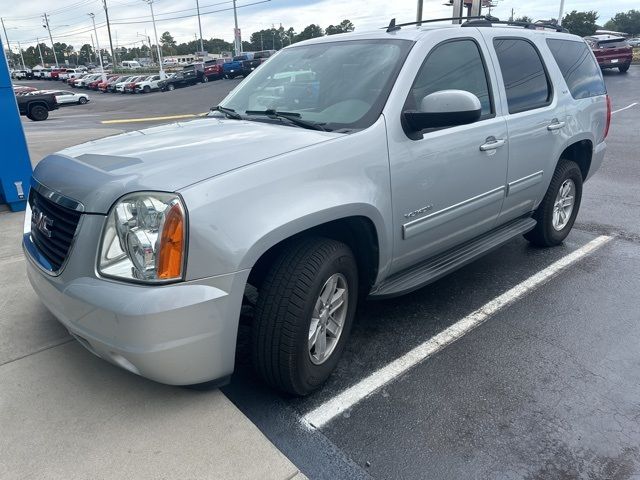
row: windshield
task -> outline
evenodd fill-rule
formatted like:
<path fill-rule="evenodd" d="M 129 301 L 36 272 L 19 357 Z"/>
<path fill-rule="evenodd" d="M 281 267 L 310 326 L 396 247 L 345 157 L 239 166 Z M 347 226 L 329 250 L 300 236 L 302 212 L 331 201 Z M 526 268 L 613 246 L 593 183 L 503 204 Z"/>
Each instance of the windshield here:
<path fill-rule="evenodd" d="M 385 40 L 359 40 L 323 43 L 290 47 L 275 54 L 232 92 L 221 104 L 225 108 L 232 109 L 241 114 L 251 111 L 273 110 L 298 114 L 301 120 L 323 126 L 327 130 L 349 130 L 366 128 L 375 122 L 381 113 L 394 81 L 413 43 L 405 40 L 389 39 Z"/>

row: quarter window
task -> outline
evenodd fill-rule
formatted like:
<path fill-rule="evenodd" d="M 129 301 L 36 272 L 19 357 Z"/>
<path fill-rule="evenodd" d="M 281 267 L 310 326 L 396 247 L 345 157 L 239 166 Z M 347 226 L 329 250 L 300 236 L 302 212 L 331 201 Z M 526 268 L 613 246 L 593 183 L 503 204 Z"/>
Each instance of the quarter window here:
<path fill-rule="evenodd" d="M 583 42 L 557 39 L 548 39 L 547 43 L 557 63 L 574 99 L 580 99 L 607 94 L 601 71 L 587 44 Z"/>
<path fill-rule="evenodd" d="M 551 98 L 551 92 L 550 83 L 541 58 L 537 50 L 530 42 L 520 39 L 494 39 L 494 45 L 501 69 L 507 97 L 509 110 L 511 114 L 542 107 L 548 104 Z"/>
<path fill-rule="evenodd" d="M 489 84 L 482 56 L 476 43 L 471 40 L 460 40 L 440 44 L 433 49 L 422 66 L 417 76 L 407 101 L 406 109 L 416 109 L 425 96 L 439 91 L 451 89 L 469 91 L 478 97 L 482 106 L 482 116 L 493 114 Z"/>

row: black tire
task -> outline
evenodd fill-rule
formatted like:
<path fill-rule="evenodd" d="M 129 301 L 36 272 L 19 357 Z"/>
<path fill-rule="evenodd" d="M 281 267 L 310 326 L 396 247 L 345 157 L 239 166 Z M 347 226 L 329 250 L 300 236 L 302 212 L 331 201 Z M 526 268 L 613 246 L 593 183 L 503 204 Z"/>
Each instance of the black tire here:
<path fill-rule="evenodd" d="M 583 182 L 582 173 L 579 167 L 575 162 L 565 159 L 561 159 L 555 171 L 548 189 L 541 203 L 532 217 L 537 220 L 537 224 L 535 228 L 524 235 L 527 240 L 533 244 L 542 247 L 549 247 L 556 246 L 562 243 L 571 231 L 579 210 L 581 202 Z M 553 227 L 553 217 L 556 198 L 561 187 L 566 180 L 572 180 L 575 187 L 574 204 L 568 222 L 560 231 Z"/>
<path fill-rule="evenodd" d="M 207 76 L 203 76 L 202 81 L 202 83 L 207 83 L 209 80 Z"/>
<path fill-rule="evenodd" d="M 149 85 L 145 85 L 143 88 L 143 93 L 150 93 L 151 89 Z"/>
<path fill-rule="evenodd" d="M 34 105 L 29 108 L 28 118 L 29 118 L 33 121 L 45 121 L 48 117 L 48 110 L 45 106 L 41 105 Z"/>
<path fill-rule="evenodd" d="M 256 370 L 267 383 L 279 389 L 294 395 L 307 395 L 321 386 L 334 370 L 347 342 L 357 305 L 358 275 L 356 261 L 349 247 L 338 241 L 322 238 L 309 238 L 290 245 L 274 262 L 260 287 L 252 327 L 252 359 Z M 308 336 L 314 307 L 327 280 L 336 273 L 340 273 L 346 280 L 348 298 L 343 328 L 333 350 L 322 364 L 312 363 L 308 343 Z"/>
<path fill-rule="evenodd" d="M 630 67 L 630 64 L 625 64 L 627 65 L 623 65 L 619 67 L 618 68 L 620 73 L 627 73 Z"/>
<path fill-rule="evenodd" d="M 80 97 L 80 100 L 79 98 L 78 103 L 83 105 L 87 103 L 87 99 L 84 97 Z"/>
<path fill-rule="evenodd" d="M 171 83 L 167 85 L 166 89 L 169 91 L 173 91 L 175 88 L 174 84 Z"/>

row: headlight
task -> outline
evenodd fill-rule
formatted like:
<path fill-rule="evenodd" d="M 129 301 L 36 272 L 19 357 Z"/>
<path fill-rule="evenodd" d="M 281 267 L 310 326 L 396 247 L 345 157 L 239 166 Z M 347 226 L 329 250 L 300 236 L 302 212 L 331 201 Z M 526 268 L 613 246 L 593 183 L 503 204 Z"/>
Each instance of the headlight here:
<path fill-rule="evenodd" d="M 186 212 L 179 195 L 157 192 L 140 192 L 125 196 L 114 205 L 109 213 L 101 244 L 98 269 L 102 275 L 121 279 L 157 283 L 179 280 L 183 278 L 186 243 Z"/>

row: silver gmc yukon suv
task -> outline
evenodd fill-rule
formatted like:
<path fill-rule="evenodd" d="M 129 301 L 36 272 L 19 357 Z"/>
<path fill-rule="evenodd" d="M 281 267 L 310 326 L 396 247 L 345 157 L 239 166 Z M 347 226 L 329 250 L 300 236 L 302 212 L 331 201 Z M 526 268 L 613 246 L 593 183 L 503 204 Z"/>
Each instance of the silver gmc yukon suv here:
<path fill-rule="evenodd" d="M 506 26 L 484 20 L 471 20 L 461 26 L 395 26 L 377 31 L 317 38 L 282 49 L 242 82 L 204 118 L 141 130 L 86 143 L 45 157 L 34 171 L 23 240 L 31 284 L 44 303 L 77 340 L 95 354 L 131 372 L 166 384 L 183 385 L 224 382 L 233 372 L 241 308 L 252 312 L 251 354 L 256 369 L 269 385 L 302 396 L 319 387 L 330 375 L 345 348 L 358 303 L 368 298 L 385 298 L 416 290 L 521 234 L 535 245 L 549 247 L 560 244 L 571 230 L 580 205 L 584 182 L 600 168 L 605 152 L 611 110 L 603 78 L 590 48 L 581 38 L 556 31 Z"/>

